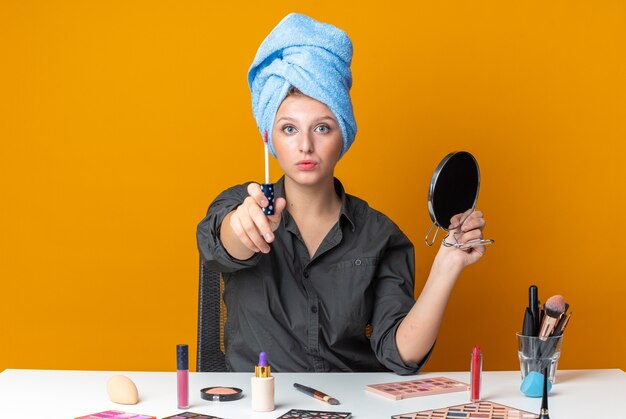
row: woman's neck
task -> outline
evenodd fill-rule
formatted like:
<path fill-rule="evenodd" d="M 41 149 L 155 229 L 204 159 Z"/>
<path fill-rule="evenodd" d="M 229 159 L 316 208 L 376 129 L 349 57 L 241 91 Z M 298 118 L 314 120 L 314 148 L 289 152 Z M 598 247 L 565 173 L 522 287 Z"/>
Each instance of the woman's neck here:
<path fill-rule="evenodd" d="M 287 203 L 287 209 L 294 218 L 298 219 L 303 217 L 310 219 L 310 217 L 338 217 L 341 206 L 341 200 L 335 191 L 334 178 L 329 178 L 326 182 L 315 185 L 307 186 L 298 184 L 289 178 L 285 176 L 284 186 Z"/>

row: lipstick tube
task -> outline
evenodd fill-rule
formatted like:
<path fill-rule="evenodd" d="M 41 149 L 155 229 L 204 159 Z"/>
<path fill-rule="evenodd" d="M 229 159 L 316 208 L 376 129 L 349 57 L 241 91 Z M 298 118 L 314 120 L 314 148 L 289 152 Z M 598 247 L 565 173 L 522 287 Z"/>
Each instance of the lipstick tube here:
<path fill-rule="evenodd" d="M 188 344 L 177 344 L 177 398 L 178 402 L 177 405 L 178 409 L 189 409 L 188 366 Z"/>
<path fill-rule="evenodd" d="M 476 402 L 480 400 L 480 392 L 482 369 L 482 355 L 478 346 L 475 346 L 472 351 L 471 357 L 470 374 L 470 398 L 471 402 Z"/>

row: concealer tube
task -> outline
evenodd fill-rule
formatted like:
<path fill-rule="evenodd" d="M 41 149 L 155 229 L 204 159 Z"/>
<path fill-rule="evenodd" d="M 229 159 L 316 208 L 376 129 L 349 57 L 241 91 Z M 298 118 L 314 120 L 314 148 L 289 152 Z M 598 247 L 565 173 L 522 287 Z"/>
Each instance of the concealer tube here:
<path fill-rule="evenodd" d="M 274 378 L 271 374 L 271 368 L 267 361 L 267 357 L 265 352 L 261 352 L 259 356 L 259 363 L 255 367 L 255 375 L 251 379 L 251 405 L 253 411 L 262 412 L 272 411 L 275 409 L 274 394 Z"/>

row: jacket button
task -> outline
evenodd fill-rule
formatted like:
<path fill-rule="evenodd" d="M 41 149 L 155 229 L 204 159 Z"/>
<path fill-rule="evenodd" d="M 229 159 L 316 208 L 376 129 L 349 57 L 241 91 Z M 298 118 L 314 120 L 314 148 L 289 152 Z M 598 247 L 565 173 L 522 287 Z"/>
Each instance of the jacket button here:
<path fill-rule="evenodd" d="M 304 278 L 308 278 L 309 276 L 309 272 L 308 270 L 304 270 L 303 273 Z"/>
<path fill-rule="evenodd" d="M 318 309 L 317 306 L 311 306 L 311 310 L 313 313 L 317 313 Z"/>
<path fill-rule="evenodd" d="M 363 263 L 362 262 L 360 259 L 356 259 L 355 261 L 355 265 L 358 266 L 359 266 Z"/>

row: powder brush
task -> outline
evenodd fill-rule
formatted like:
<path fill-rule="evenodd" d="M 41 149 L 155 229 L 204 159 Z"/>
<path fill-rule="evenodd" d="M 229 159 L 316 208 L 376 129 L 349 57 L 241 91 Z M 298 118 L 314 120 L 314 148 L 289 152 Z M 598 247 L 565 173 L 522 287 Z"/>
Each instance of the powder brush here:
<path fill-rule="evenodd" d="M 560 295 L 554 295 L 547 300 L 544 306 L 544 314 L 539 333 L 539 337 L 544 340 L 551 335 L 558 321 L 565 311 L 567 306 L 564 297 Z"/>

